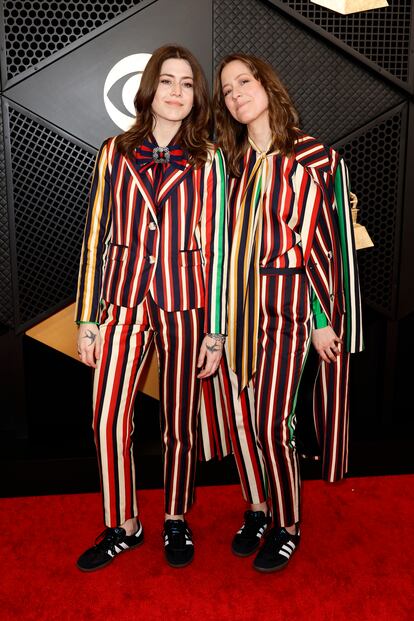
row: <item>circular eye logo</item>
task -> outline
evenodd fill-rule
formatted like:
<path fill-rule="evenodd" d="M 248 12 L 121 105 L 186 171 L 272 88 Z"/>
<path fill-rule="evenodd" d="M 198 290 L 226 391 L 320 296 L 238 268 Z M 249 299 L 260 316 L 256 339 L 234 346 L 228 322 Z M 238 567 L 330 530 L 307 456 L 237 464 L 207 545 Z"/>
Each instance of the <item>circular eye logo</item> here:
<path fill-rule="evenodd" d="M 140 53 L 125 57 L 115 64 L 109 72 L 105 80 L 103 93 L 104 103 L 109 116 L 116 125 L 124 131 L 128 130 L 134 122 L 135 118 L 134 98 L 139 87 L 142 74 L 151 55 L 146 53 Z M 122 80 L 129 76 L 123 84 L 121 92 L 121 98 L 123 106 L 128 114 L 119 109 L 109 98 L 108 94 L 114 85 Z"/>

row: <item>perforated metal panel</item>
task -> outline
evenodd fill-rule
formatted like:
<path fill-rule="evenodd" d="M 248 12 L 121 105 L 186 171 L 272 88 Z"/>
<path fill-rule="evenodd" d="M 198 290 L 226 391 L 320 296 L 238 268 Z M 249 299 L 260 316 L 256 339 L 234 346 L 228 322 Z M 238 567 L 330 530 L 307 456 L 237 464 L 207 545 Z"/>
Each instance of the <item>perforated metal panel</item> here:
<path fill-rule="evenodd" d="M 93 155 L 16 110 L 10 108 L 11 151 L 15 213 L 20 325 L 32 322 L 44 312 L 51 309 L 73 295 L 75 291 L 81 241 L 86 212 L 88 191 L 94 160 Z"/>
<path fill-rule="evenodd" d="M 402 111 L 398 111 L 378 124 L 370 128 L 339 148 L 340 153 L 345 157 L 349 169 L 352 188 L 358 198 L 358 221 L 366 227 L 375 245 L 370 249 L 358 251 L 358 260 L 361 278 L 361 285 L 365 301 L 388 316 L 392 316 L 395 311 L 397 291 L 396 269 L 398 265 L 399 242 L 398 215 L 402 209 L 399 198 L 399 192 L 402 172 L 400 163 L 401 147 Z"/>
<path fill-rule="evenodd" d="M 410 34 L 410 29 L 412 6 L 411 0 L 391 0 L 388 7 L 379 9 L 361 12 L 349 15 L 343 15 L 314 4 L 308 0 L 277 0 L 276 4 L 285 4 L 348 45 L 382 68 L 403 81 L 407 81 L 409 76 Z"/>
<path fill-rule="evenodd" d="M 261 0 L 216 0 L 214 7 L 214 32 L 215 38 L 214 57 L 216 65 L 224 55 L 237 51 L 252 53 L 265 58 L 271 63 L 285 83 L 300 113 L 302 128 L 326 142 L 331 143 L 353 132 L 363 125 L 404 100 L 398 91 L 356 64 L 325 42 Z"/>
<path fill-rule="evenodd" d="M 6 0 L 4 4 L 5 36 L 6 46 L 7 74 L 9 79 L 15 76 L 102 25 L 140 2 L 142 0 L 103 0 L 83 3 L 79 2 L 59 2 Z"/>
<path fill-rule="evenodd" d="M 13 323 L 12 287 L 11 278 L 10 253 L 9 242 L 9 223 L 7 203 L 6 180 L 6 172 L 4 148 L 3 122 L 1 100 L 0 103 L 0 322 L 11 327 Z"/>

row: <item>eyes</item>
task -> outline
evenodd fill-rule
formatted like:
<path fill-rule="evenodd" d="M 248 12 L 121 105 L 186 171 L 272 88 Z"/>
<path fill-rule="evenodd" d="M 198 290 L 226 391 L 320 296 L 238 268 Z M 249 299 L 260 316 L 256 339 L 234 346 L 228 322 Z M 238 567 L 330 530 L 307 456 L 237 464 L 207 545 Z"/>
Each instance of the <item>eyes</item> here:
<path fill-rule="evenodd" d="M 237 81 L 237 85 L 241 87 L 245 86 L 248 83 L 252 81 L 248 78 L 242 78 L 238 80 Z M 232 92 L 232 88 L 231 87 L 227 87 L 223 90 L 223 94 L 224 98 L 228 97 Z"/>
<path fill-rule="evenodd" d="M 162 79 L 161 77 L 159 83 L 164 86 L 171 88 L 177 84 L 177 82 L 176 82 L 170 78 L 167 78 L 163 77 Z M 181 87 L 187 90 L 189 90 L 193 88 L 193 82 L 188 80 L 189 81 L 186 80 L 182 82 L 179 82 L 180 86 Z"/>

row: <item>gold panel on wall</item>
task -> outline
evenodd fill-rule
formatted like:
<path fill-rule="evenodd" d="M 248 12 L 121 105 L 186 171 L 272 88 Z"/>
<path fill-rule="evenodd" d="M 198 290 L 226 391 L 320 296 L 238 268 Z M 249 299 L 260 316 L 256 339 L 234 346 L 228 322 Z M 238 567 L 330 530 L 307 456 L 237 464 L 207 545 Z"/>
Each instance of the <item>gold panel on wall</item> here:
<path fill-rule="evenodd" d="M 26 335 L 34 339 L 79 361 L 76 346 L 77 327 L 74 321 L 74 304 L 72 304 L 52 316 L 26 331 Z M 139 386 L 139 390 L 144 393 L 155 399 L 159 399 L 158 370 L 158 366 L 155 351 L 154 349 L 150 354 L 142 377 Z"/>

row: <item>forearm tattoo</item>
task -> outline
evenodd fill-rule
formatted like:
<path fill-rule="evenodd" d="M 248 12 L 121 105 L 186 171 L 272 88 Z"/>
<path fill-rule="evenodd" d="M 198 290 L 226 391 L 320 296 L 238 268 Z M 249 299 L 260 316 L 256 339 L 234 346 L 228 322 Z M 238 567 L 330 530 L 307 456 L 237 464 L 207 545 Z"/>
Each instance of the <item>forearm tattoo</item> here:
<path fill-rule="evenodd" d="M 87 339 L 90 341 L 88 345 L 88 346 L 92 346 L 94 343 L 96 339 L 96 334 L 94 334 L 91 330 L 87 330 L 86 334 L 82 337 L 85 339 Z"/>

